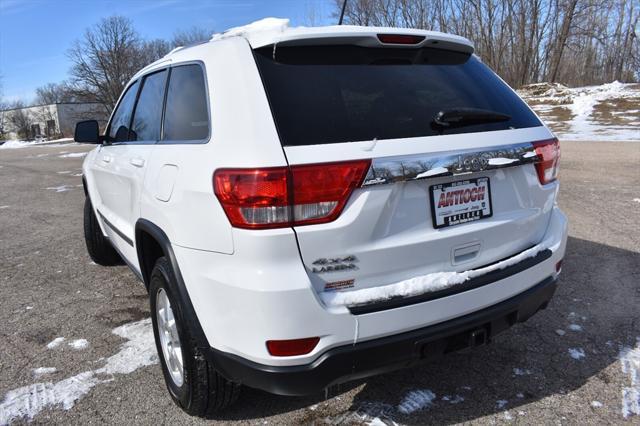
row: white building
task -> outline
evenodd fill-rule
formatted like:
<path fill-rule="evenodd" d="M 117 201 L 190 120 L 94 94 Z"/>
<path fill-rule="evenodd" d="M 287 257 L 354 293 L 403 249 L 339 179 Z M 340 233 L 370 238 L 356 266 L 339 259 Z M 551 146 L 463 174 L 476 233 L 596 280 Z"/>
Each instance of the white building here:
<path fill-rule="evenodd" d="M 0 136 L 10 139 L 33 139 L 37 136 L 42 136 L 50 138 L 73 137 L 76 122 L 91 119 L 97 119 L 102 128 L 107 122 L 109 114 L 106 108 L 101 103 L 58 103 L 54 104 L 33 106 L 15 109 L 0 110 Z"/>

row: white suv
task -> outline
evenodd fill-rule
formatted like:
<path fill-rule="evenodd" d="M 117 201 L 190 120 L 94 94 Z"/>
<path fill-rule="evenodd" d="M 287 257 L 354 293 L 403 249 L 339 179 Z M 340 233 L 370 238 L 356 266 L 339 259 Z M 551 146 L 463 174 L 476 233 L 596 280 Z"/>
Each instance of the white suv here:
<path fill-rule="evenodd" d="M 293 28 L 259 25 L 229 32 L 206 43 L 177 50 L 135 74 L 118 102 L 104 136 L 99 136 L 97 121 L 78 123 L 76 141 L 100 144 L 84 160 L 85 232 L 89 255 L 102 266 L 125 261 L 148 288 L 156 342 L 169 393 L 184 410 L 193 415 L 208 416 L 237 399 L 240 384 L 287 396 L 314 393 L 341 382 L 384 372 L 466 347 L 484 344 L 497 334 L 546 307 L 554 293 L 567 239 L 567 220 L 556 204 L 559 143 L 524 102 L 473 54 L 471 42 L 458 36 L 418 30 L 362 27 Z"/>

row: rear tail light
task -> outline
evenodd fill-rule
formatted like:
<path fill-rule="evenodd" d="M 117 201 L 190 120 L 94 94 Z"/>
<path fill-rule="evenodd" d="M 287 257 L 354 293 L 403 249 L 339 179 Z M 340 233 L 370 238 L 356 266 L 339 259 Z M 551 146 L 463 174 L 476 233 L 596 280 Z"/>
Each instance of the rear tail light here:
<path fill-rule="evenodd" d="M 269 354 L 273 356 L 289 356 L 304 355 L 310 353 L 315 348 L 319 341 L 319 337 L 313 337 L 309 338 L 288 340 L 271 340 L 266 342 L 266 344 Z"/>
<path fill-rule="evenodd" d="M 330 222 L 336 219 L 342 211 L 354 189 L 360 186 L 370 166 L 370 159 L 345 162 L 258 169 L 220 169 L 214 173 L 214 191 L 233 226 L 248 229 L 268 229 Z"/>
<path fill-rule="evenodd" d="M 535 164 L 536 169 L 540 183 L 544 185 L 556 180 L 558 172 L 560 155 L 560 148 L 558 140 L 556 138 L 537 142 L 533 142 L 533 146 L 538 157 L 538 159 Z"/>
<path fill-rule="evenodd" d="M 410 44 L 408 45 L 418 44 L 424 40 L 425 36 L 414 35 L 396 34 L 378 34 L 377 36 L 380 42 L 387 44 Z"/>

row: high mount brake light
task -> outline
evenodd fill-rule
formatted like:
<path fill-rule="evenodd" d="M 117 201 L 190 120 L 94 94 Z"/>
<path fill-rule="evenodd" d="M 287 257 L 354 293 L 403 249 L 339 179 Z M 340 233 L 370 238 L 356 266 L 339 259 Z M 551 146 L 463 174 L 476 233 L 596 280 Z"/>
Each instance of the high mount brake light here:
<path fill-rule="evenodd" d="M 425 38 L 425 36 L 414 35 L 396 34 L 377 34 L 379 41 L 386 44 L 398 44 L 413 45 L 421 43 Z"/>
<path fill-rule="evenodd" d="M 560 152 L 560 146 L 557 138 L 546 140 L 533 142 L 533 146 L 538 157 L 538 159 L 535 164 L 536 169 L 540 183 L 544 185 L 553 182 L 557 178 L 559 166 Z"/>
<path fill-rule="evenodd" d="M 215 172 L 213 180 L 214 191 L 233 227 L 249 229 L 265 229 L 314 224 L 331 222 L 339 216 L 354 189 L 360 186 L 370 166 L 370 159 L 344 162 L 257 169 L 220 169 Z"/>

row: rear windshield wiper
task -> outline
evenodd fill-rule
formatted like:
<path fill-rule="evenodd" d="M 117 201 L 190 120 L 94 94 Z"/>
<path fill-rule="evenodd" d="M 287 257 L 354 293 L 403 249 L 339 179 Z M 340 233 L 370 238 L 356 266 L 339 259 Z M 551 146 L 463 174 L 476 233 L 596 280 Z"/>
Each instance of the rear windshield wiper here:
<path fill-rule="evenodd" d="M 452 108 L 454 109 L 440 110 L 433 119 L 432 124 L 437 127 L 441 128 L 450 128 L 466 126 L 485 123 L 501 122 L 510 120 L 511 116 L 510 115 L 494 111 L 474 108 Z"/>

